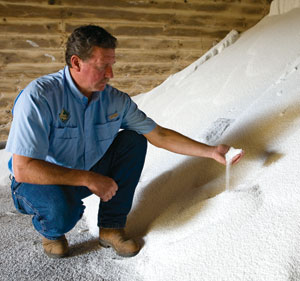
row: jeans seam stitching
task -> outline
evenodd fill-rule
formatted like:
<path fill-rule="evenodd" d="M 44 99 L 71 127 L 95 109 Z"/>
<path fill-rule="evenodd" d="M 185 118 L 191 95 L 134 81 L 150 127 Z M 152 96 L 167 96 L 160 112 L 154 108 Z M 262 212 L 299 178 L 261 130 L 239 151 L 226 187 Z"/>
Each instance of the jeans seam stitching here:
<path fill-rule="evenodd" d="M 15 194 L 16 198 L 22 200 L 24 204 L 25 204 L 30 208 L 33 213 L 33 215 L 37 215 L 37 216 L 41 217 L 41 216 L 38 210 L 35 208 L 33 206 L 25 197 L 18 194 Z M 44 224 L 43 220 L 41 220 L 39 221 L 42 228 L 42 232 L 44 233 L 46 229 L 45 225 Z"/>

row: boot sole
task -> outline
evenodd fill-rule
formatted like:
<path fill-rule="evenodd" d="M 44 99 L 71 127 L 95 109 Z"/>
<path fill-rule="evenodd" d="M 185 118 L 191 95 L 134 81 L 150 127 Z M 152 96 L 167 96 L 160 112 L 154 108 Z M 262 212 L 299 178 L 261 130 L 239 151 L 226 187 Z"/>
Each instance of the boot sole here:
<path fill-rule="evenodd" d="M 118 252 L 116 248 L 110 243 L 106 241 L 99 238 L 99 243 L 102 247 L 107 248 L 113 248 L 118 255 L 122 257 L 132 257 L 138 254 L 140 250 L 132 253 L 126 253 Z"/>
<path fill-rule="evenodd" d="M 69 252 L 64 254 L 55 254 L 49 253 L 45 251 L 44 252 L 47 256 L 51 258 L 56 259 L 64 258 L 69 256 Z"/>

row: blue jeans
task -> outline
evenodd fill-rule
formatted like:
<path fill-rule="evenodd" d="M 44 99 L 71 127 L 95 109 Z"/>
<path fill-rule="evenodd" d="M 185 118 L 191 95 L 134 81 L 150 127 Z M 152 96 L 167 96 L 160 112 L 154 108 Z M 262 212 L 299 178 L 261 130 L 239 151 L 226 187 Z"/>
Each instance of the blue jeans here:
<path fill-rule="evenodd" d="M 126 223 L 127 216 L 131 208 L 135 190 L 143 168 L 147 147 L 147 141 L 144 136 L 131 131 L 124 130 L 119 133 L 105 154 L 94 167 L 92 167 L 91 171 L 113 178 L 118 185 L 118 190 L 115 196 L 107 202 L 100 201 L 98 215 L 98 226 L 105 228 L 123 228 Z M 85 208 L 83 204 L 82 199 L 92 194 L 90 190 L 84 186 L 43 185 L 30 184 L 16 182 L 13 177 L 11 187 L 13 200 L 16 208 L 19 212 L 26 214 L 33 215 L 32 221 L 35 228 L 40 234 L 49 239 L 53 240 L 60 237 L 73 228 L 82 216 Z"/>

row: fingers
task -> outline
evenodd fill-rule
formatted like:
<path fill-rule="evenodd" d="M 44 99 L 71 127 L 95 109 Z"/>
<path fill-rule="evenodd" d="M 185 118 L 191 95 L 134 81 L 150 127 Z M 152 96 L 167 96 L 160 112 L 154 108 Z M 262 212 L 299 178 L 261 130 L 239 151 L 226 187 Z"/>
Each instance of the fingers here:
<path fill-rule="evenodd" d="M 116 183 L 113 179 L 109 178 L 108 179 L 108 184 L 107 182 L 106 188 L 103 195 L 99 197 L 105 202 L 106 202 L 112 199 L 112 197 L 116 195 L 118 188 L 117 184 Z"/>
<path fill-rule="evenodd" d="M 218 159 L 216 159 L 218 162 L 224 165 L 226 165 L 226 160 L 224 154 L 219 153 L 221 154 L 218 155 Z"/>
<path fill-rule="evenodd" d="M 224 165 L 226 165 L 226 155 L 230 148 L 230 146 L 223 144 L 221 144 L 215 147 L 215 152 L 213 158 L 218 162 Z M 242 152 L 238 154 L 232 158 L 231 163 L 231 164 L 235 164 L 239 162 L 244 155 L 244 151 L 240 151 Z"/>
<path fill-rule="evenodd" d="M 233 158 L 231 163 L 234 164 L 238 163 L 244 155 L 244 151 L 241 152 L 241 153 L 237 155 Z"/>
<path fill-rule="evenodd" d="M 224 155 L 229 151 L 230 147 L 230 146 L 223 144 L 221 144 L 217 146 L 217 150 L 220 154 Z"/>
<path fill-rule="evenodd" d="M 118 185 L 117 184 L 112 178 L 95 173 L 91 172 L 87 175 L 89 175 L 89 183 L 87 186 L 94 194 L 101 198 L 102 201 L 106 202 L 112 199 L 112 197 L 116 195 L 118 189 Z"/>
<path fill-rule="evenodd" d="M 102 201 L 106 202 L 112 199 L 112 197 L 116 195 L 117 191 L 117 188 L 115 188 L 105 194 L 101 197 Z"/>

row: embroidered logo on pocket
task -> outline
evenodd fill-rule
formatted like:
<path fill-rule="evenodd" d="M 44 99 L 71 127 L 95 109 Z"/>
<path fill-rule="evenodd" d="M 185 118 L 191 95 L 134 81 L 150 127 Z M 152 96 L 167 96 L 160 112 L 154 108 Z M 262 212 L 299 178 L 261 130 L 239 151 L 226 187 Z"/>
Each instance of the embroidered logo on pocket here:
<path fill-rule="evenodd" d="M 115 117 L 118 117 L 118 113 L 115 113 L 111 115 L 108 117 L 110 120 L 117 118 Z"/>

